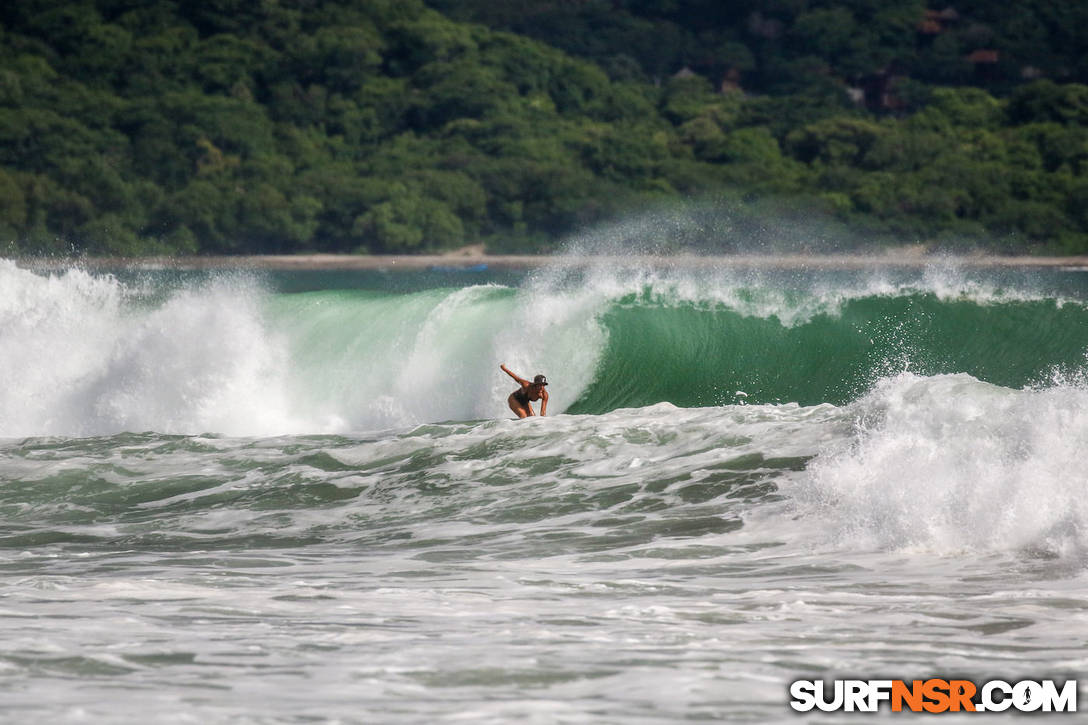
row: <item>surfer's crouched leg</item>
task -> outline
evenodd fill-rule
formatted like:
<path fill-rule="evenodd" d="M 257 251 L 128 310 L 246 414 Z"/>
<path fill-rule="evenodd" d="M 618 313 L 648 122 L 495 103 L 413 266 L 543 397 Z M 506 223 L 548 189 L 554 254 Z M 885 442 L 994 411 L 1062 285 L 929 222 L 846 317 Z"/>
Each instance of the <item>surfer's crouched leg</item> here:
<path fill-rule="evenodd" d="M 508 404 L 511 410 L 520 418 L 525 418 L 534 414 L 531 409 L 520 403 L 515 396 L 515 394 L 511 394 L 508 398 Z"/>

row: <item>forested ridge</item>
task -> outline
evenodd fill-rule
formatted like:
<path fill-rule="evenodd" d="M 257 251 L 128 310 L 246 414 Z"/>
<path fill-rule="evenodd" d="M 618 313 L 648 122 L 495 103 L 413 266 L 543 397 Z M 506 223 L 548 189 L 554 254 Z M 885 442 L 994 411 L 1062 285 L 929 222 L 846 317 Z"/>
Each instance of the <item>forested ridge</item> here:
<path fill-rule="evenodd" d="M 921 241 L 945 247 L 1088 253 L 1088 11 L 1075 3 L 1028 1 L 1011 6 L 972 2 L 953 7 L 876 0 L 747 2 L 580 0 L 562 2 L 415 0 L 198 0 L 48 2 L 28 0 L 0 8 L 0 242 L 12 253 L 152 254 L 163 253 L 425 252 L 482 241 L 493 251 L 540 250 L 595 224 L 694 200 L 708 221 L 701 241 L 720 252 L 772 237 L 768 219 L 805 219 L 842 245 Z"/>

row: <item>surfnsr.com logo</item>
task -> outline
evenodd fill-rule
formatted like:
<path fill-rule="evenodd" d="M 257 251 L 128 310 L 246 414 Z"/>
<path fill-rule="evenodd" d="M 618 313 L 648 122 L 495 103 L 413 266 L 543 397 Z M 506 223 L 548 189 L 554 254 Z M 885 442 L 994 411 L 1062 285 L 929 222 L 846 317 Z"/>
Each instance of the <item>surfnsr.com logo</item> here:
<path fill-rule="evenodd" d="M 904 711 L 933 713 L 956 712 L 1001 712 L 1011 710 L 1022 712 L 1077 712 L 1077 680 L 1067 680 L 1060 687 L 1052 680 L 1008 682 L 993 679 L 980 685 L 968 680 L 949 680 L 932 678 L 925 680 L 836 680 L 830 683 L 819 680 L 797 680 L 790 685 L 791 706 L 795 711 L 808 712 L 814 709 L 827 712 L 877 712 L 884 703 L 888 703 L 892 712 Z"/>

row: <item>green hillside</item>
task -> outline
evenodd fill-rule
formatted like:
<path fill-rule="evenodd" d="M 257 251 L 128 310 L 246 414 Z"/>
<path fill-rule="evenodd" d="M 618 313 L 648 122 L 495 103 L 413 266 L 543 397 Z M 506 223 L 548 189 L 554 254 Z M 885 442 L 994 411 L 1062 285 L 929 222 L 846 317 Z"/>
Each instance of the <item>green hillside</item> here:
<path fill-rule="evenodd" d="M 713 13 L 707 2 L 434 3 L 463 22 L 413 0 L 87 2 L 19 2 L 0 9 L 0 240 L 17 253 L 162 253 L 423 252 L 483 241 L 494 251 L 546 249 L 570 234 L 647 209 L 668 209 L 693 200 L 705 221 L 703 236 L 720 250 L 776 239 L 767 219 L 805 220 L 845 245 L 914 240 L 1055 252 L 1088 252 L 1088 90 L 1083 59 L 1071 60 L 1075 42 L 1042 25 L 1001 46 L 1005 25 L 987 25 L 999 62 L 948 75 L 940 56 L 964 63 L 969 26 L 950 23 L 934 37 L 921 4 L 782 2 L 752 21 L 754 3 L 735 3 L 734 14 Z M 881 98 L 851 99 L 850 88 L 878 82 Z M 1025 79 L 1013 71 L 1031 59 L 1038 74 L 1062 81 Z M 840 37 L 831 32 L 848 20 L 867 32 Z M 1047 57 L 1029 58 L 1041 31 Z"/>
<path fill-rule="evenodd" d="M 880 76 L 911 80 L 916 92 L 918 84 L 973 85 L 1003 94 L 1033 77 L 1046 77 L 1065 82 L 1088 82 L 1088 4 L 1058 0 L 1023 0 L 1015 4 L 973 0 L 928 3 L 921 0 L 655 0 L 428 0 L 429 4 L 457 20 L 468 20 L 529 36 L 596 63 L 615 77 L 666 78 L 685 66 L 717 82 L 731 74 L 749 91 L 778 94 L 845 83 L 869 86 Z"/>

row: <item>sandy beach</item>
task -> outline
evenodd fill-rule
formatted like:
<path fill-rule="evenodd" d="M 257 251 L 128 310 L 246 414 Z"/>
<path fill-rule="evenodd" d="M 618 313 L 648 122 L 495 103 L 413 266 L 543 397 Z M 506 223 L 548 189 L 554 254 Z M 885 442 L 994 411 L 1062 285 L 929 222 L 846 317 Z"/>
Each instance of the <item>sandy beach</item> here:
<path fill-rule="evenodd" d="M 1015 256 L 976 254 L 959 256 L 926 254 L 910 248 L 872 254 L 704 255 L 490 255 L 481 253 L 429 255 L 351 255 L 329 254 L 120 258 L 114 257 L 50 258 L 22 258 L 17 260 L 20 266 L 35 269 L 61 269 L 75 266 L 96 269 L 169 269 L 192 270 L 231 269 L 297 270 L 374 270 L 467 269 L 476 268 L 519 269 L 552 266 L 663 266 L 685 268 L 710 268 L 861 269 L 873 267 L 920 267 L 936 264 L 970 267 L 998 268 L 1003 267 L 1088 268 L 1088 256 Z"/>

